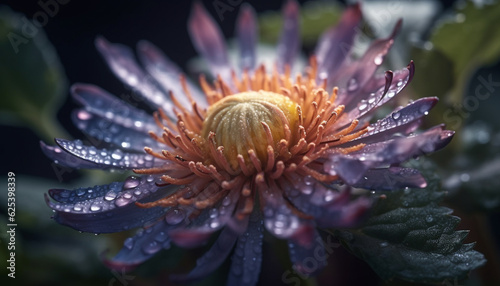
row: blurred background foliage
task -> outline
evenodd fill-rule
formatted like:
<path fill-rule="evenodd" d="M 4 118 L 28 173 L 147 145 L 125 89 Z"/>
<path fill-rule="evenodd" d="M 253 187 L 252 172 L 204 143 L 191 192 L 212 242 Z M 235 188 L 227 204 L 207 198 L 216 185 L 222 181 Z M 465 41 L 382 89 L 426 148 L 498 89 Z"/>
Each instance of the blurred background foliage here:
<path fill-rule="evenodd" d="M 185 24 L 191 5 L 189 1 L 170 3 L 123 1 L 119 5 L 111 1 L 73 1 L 58 6 L 58 12 L 47 16 L 45 25 L 27 31 L 26 24 L 43 8 L 34 2 L 29 4 L 11 0 L 0 6 L 0 125 L 3 134 L 1 173 L 15 172 L 17 187 L 16 280 L 6 280 L 6 225 L 1 223 L 0 280 L 12 285 L 104 284 L 112 285 L 170 285 L 168 274 L 190 270 L 202 250 L 186 251 L 176 248 L 163 252 L 130 274 L 113 272 L 105 268 L 100 261 L 99 253 L 117 252 L 127 234 L 103 235 L 83 234 L 58 225 L 50 219 L 51 212 L 45 205 L 43 195 L 50 187 L 70 188 L 108 183 L 125 175 L 120 173 L 84 172 L 59 167 L 44 157 L 39 148 L 39 139 L 51 144 L 54 137 L 84 138 L 70 123 L 70 114 L 75 105 L 68 97 L 68 83 L 91 82 L 119 95 L 129 92 L 114 78 L 94 50 L 93 41 L 96 35 L 102 34 L 110 40 L 132 46 L 140 39 L 147 39 L 164 49 L 167 55 L 181 66 L 185 66 L 195 54 L 187 35 Z M 498 223 L 500 204 L 500 121 L 497 117 L 500 105 L 500 30 L 498 24 L 500 5 L 497 1 L 364 1 L 363 8 L 365 22 L 362 28 L 363 36 L 358 42 L 360 48 L 367 47 L 364 38 L 386 37 L 399 17 L 404 17 L 404 27 L 389 55 L 385 65 L 385 69 L 399 69 L 413 59 L 417 68 L 415 78 L 398 103 L 403 104 L 423 96 L 437 96 L 441 101 L 424 120 L 427 127 L 443 123 L 457 132 L 451 145 L 431 157 L 445 193 L 444 203 L 463 219 L 459 229 L 471 229 L 468 241 L 477 241 L 477 249 L 486 255 L 488 263 L 473 274 L 465 285 L 498 285 L 500 227 Z M 400 285 L 401 281 L 384 282 L 362 261 L 339 249 L 328 260 L 334 274 L 322 273 L 317 280 L 300 280 L 303 285 L 320 285 L 326 281 L 343 285 L 360 283 Z M 298 1 L 303 4 L 301 14 L 304 55 L 310 55 L 321 32 L 337 22 L 346 3 L 333 1 Z M 290 267 L 283 242 L 266 239 L 264 264 L 261 277 L 273 285 L 282 285 L 281 273 Z M 250 1 L 259 14 L 260 40 L 268 45 L 276 43 L 281 27 L 280 2 Z M 231 38 L 239 4 L 224 13 L 224 18 L 217 19 L 212 0 L 203 2 L 222 28 L 225 35 Z M 210 285 L 224 281 L 228 266 L 227 262 L 224 267 L 197 285 Z M 7 222 L 6 195 L 1 195 L 0 221 Z"/>

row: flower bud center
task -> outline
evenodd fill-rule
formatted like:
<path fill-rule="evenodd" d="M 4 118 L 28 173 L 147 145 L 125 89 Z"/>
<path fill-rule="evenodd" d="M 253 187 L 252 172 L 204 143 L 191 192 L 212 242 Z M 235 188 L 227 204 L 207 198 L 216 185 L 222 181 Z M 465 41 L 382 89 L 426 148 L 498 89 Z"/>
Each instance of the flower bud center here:
<path fill-rule="evenodd" d="M 268 146 L 272 146 L 276 158 L 277 144 L 284 139 L 290 144 L 290 131 L 296 130 L 299 120 L 299 116 L 296 103 L 287 97 L 277 93 L 259 90 L 259 92 L 253 91 L 244 92 L 225 97 L 209 108 L 202 129 L 201 137 L 208 139 L 210 132 L 214 132 L 216 146 L 223 146 L 225 158 L 234 170 L 240 170 L 237 155 L 243 156 L 246 165 L 251 165 L 249 154 L 249 150 L 253 150 L 262 164 L 266 164 L 268 157 Z M 266 131 L 265 124 L 269 127 L 270 132 Z"/>

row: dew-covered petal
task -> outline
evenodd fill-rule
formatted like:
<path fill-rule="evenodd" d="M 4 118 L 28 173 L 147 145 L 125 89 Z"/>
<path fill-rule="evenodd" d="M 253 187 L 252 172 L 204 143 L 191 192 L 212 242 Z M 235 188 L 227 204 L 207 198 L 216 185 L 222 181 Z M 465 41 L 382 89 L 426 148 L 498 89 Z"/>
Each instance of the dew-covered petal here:
<path fill-rule="evenodd" d="M 324 246 L 323 241 L 318 232 L 315 229 L 312 241 L 309 245 L 303 245 L 297 244 L 292 241 L 288 242 L 289 253 L 292 264 L 293 269 L 299 273 L 303 276 L 309 276 L 317 274 L 321 270 L 327 265 L 327 261 L 328 255 Z"/>
<path fill-rule="evenodd" d="M 148 103 L 152 105 L 153 108 L 162 108 L 169 116 L 174 117 L 173 110 L 172 112 L 173 105 L 168 96 L 157 87 L 153 78 L 144 72 L 140 66 L 138 65 L 132 52 L 128 47 L 118 44 L 112 44 L 102 37 L 98 37 L 95 43 L 97 48 L 104 58 L 115 75 L 119 78 L 126 84 L 141 94 Z"/>
<path fill-rule="evenodd" d="M 240 285 L 247 286 L 256 285 L 260 272 L 262 260 L 262 253 L 263 231 L 264 231 L 263 222 L 258 211 L 254 211 L 250 217 L 248 225 L 245 232 L 238 238 L 234 253 L 232 256 L 232 262 L 228 279 L 226 285 Z"/>
<path fill-rule="evenodd" d="M 365 172 L 364 176 L 356 183 L 352 185 L 354 187 L 372 190 L 398 190 L 406 188 L 424 188 L 427 184 L 424 177 L 420 173 L 418 170 L 409 168 L 395 167 L 389 167 L 391 168 L 375 169 L 371 169 Z"/>
<path fill-rule="evenodd" d="M 349 92 L 353 92 L 358 89 L 362 90 L 364 85 L 372 78 L 378 67 L 382 65 L 385 56 L 394 43 L 394 38 L 400 30 L 402 23 L 401 19 L 396 25 L 393 31 L 389 37 L 385 39 L 379 39 L 373 42 L 363 56 L 355 62 L 350 65 L 348 69 L 342 72 L 342 76 L 349 76 L 349 81 L 347 88 Z M 351 96 L 346 99 L 355 102 L 361 100 L 364 93 L 361 93 L 356 96 Z M 345 104 L 347 109 L 349 106 L 349 101 L 342 103 Z"/>
<path fill-rule="evenodd" d="M 188 24 L 189 32 L 192 41 L 196 49 L 208 62 L 214 75 L 220 75 L 224 81 L 230 82 L 231 74 L 227 52 L 227 50 L 223 36 L 219 28 L 215 22 L 205 9 L 200 3 L 194 3 L 192 11 Z"/>
<path fill-rule="evenodd" d="M 104 90 L 96 86 L 88 84 L 74 84 L 71 88 L 71 93 L 74 99 L 85 107 L 86 113 L 82 113 L 80 119 L 85 120 L 89 113 L 105 118 L 111 122 L 122 126 L 128 128 L 146 133 L 149 131 L 161 131 L 158 126 L 157 126 L 153 117 L 142 110 L 139 109 L 110 94 Z"/>
<path fill-rule="evenodd" d="M 299 7 L 298 3 L 294 0 L 288 0 L 283 9 L 283 26 L 280 39 L 277 48 L 277 67 L 279 72 L 284 72 L 286 66 L 292 67 L 293 62 L 298 52 L 300 45 L 300 36 L 299 32 L 300 27 L 299 18 Z"/>
<path fill-rule="evenodd" d="M 61 149 L 60 147 L 47 145 L 43 142 L 39 142 L 43 153 L 57 164 L 65 167 L 74 168 L 82 168 L 87 169 L 98 168 L 95 163 L 82 159 L 71 154 Z"/>
<path fill-rule="evenodd" d="M 349 186 L 341 188 L 335 185 L 327 186 L 320 182 L 313 179 L 305 182 L 297 180 L 293 182 L 282 181 L 288 200 L 300 211 L 305 214 L 314 217 L 315 222 L 321 227 L 352 227 L 358 224 L 363 219 L 366 212 L 372 204 L 371 200 L 363 197 L 353 200 L 351 194 Z"/>
<path fill-rule="evenodd" d="M 256 60 L 256 47 L 258 40 L 257 27 L 257 23 L 255 13 L 252 7 L 245 3 L 243 3 L 238 18 L 236 27 L 238 43 L 240 54 L 240 66 L 241 70 L 248 70 L 250 71 L 254 69 Z"/>
<path fill-rule="evenodd" d="M 134 128 L 126 127 L 121 124 L 114 123 L 114 121 L 91 113 L 83 109 L 73 111 L 72 115 L 72 119 L 75 125 L 83 132 L 88 135 L 88 138 L 94 146 L 100 146 L 103 144 L 128 151 L 143 152 L 145 146 L 155 149 L 165 149 L 166 146 L 152 139 L 150 135 L 143 130 L 139 131 Z M 134 126 L 142 128 L 143 123 L 139 121 L 134 121 Z"/>
<path fill-rule="evenodd" d="M 137 44 L 138 57 L 148 73 L 154 77 L 164 90 L 172 92 L 176 98 L 184 107 L 189 108 L 191 104 L 185 95 L 181 85 L 179 82 L 182 73 L 181 69 L 166 56 L 163 52 L 150 42 L 143 40 Z M 190 92 L 199 107 L 203 108 L 207 106 L 206 98 L 198 88 L 187 79 L 186 79 Z"/>
<path fill-rule="evenodd" d="M 391 85 L 393 77 L 392 72 L 388 71 L 385 74 L 386 81 L 384 86 L 380 87 L 376 92 L 367 93 L 363 97 L 367 97 L 356 102 L 356 106 L 352 106 L 344 113 L 340 117 L 337 122 L 339 129 L 345 128 L 347 124 L 348 126 L 354 119 L 358 119 L 376 107 L 381 100 L 387 93 Z M 350 94 L 348 90 L 342 90 L 339 96 L 338 102 L 343 104 L 347 104 L 349 102 L 348 97 L 354 97 L 354 94 Z"/>
<path fill-rule="evenodd" d="M 450 142 L 454 133 L 451 131 L 443 130 L 443 126 L 437 126 L 420 134 L 408 137 L 397 138 L 386 141 L 366 145 L 362 150 L 345 155 L 341 155 L 335 154 L 330 157 L 329 161 L 324 164 L 326 172 L 340 176 L 342 180 L 350 184 L 355 184 L 362 178 L 365 172 L 369 169 L 403 162 L 411 158 L 433 152 L 440 149 Z"/>
<path fill-rule="evenodd" d="M 151 257 L 162 249 L 169 249 L 171 245 L 171 240 L 167 233 L 170 229 L 178 227 L 177 225 L 170 225 L 164 220 L 160 220 L 160 221 L 147 228 L 139 229 L 135 235 L 126 239 L 122 248 L 114 257 L 110 259 L 104 258 L 103 261 L 106 266 L 112 269 L 123 271 L 128 271 L 133 269 L 138 265 Z"/>
<path fill-rule="evenodd" d="M 410 83 L 413 78 L 415 71 L 415 66 L 412 60 L 405 69 L 397 70 L 399 71 L 392 72 L 392 82 L 386 93 L 386 95 L 379 101 L 377 106 L 381 106 L 383 105 L 392 99 L 398 94 Z"/>
<path fill-rule="evenodd" d="M 280 194 L 271 194 L 265 191 L 262 193 L 265 204 L 263 209 L 264 219 L 264 224 L 267 230 L 276 237 L 284 239 L 291 239 L 297 242 L 297 243 L 306 244 L 312 239 L 313 222 L 308 219 L 302 218 L 292 211 L 291 207 Z"/>
<path fill-rule="evenodd" d="M 84 160 L 94 164 L 92 165 L 86 165 L 86 167 L 104 169 L 128 169 L 149 168 L 166 164 L 168 164 L 168 161 L 161 160 L 145 153 L 135 153 L 125 152 L 120 149 L 111 150 L 94 148 L 94 146 L 89 146 L 83 145 L 82 141 L 78 140 L 71 141 L 63 139 L 55 139 L 56 142 L 61 149 L 76 157 Z M 64 165 L 65 161 L 59 161 L 59 164 Z"/>
<path fill-rule="evenodd" d="M 205 276 L 209 274 L 219 267 L 225 260 L 228 256 L 236 242 L 238 234 L 234 232 L 231 228 L 225 227 L 222 231 L 218 238 L 208 251 L 201 257 L 197 261 L 196 266 L 192 271 L 187 274 L 181 275 L 176 275 L 172 276 L 173 279 L 182 281 L 198 279 Z"/>
<path fill-rule="evenodd" d="M 321 37 L 315 52 L 318 63 L 318 79 L 323 80 L 337 73 L 342 64 L 348 57 L 356 34 L 357 34 L 356 30 L 361 20 L 361 12 L 359 3 L 347 8 L 338 24 L 325 32 Z M 336 83 L 329 82 L 330 86 Z"/>
<path fill-rule="evenodd" d="M 367 144 L 377 142 L 384 141 L 389 139 L 398 133 L 406 135 L 415 130 L 419 124 L 419 119 L 428 114 L 428 113 L 435 105 L 439 100 L 435 97 L 428 97 L 419 99 L 409 104 L 403 108 L 396 110 L 384 118 L 379 120 L 368 127 L 368 132 L 345 145 L 355 145 L 361 143 Z"/>
<path fill-rule="evenodd" d="M 223 199 L 219 205 L 205 210 L 192 221 L 188 227 L 180 229 L 176 229 L 170 232 L 171 237 L 173 242 L 178 245 L 185 248 L 191 248 L 200 246 L 215 232 L 224 227 L 231 219 L 238 200 L 239 192 L 232 192 Z"/>
<path fill-rule="evenodd" d="M 106 185 L 102 185 L 86 188 L 80 188 L 72 190 L 67 190 L 55 189 L 49 190 L 49 194 L 53 201 L 46 195 L 46 201 L 49 207 L 55 211 L 54 219 L 61 224 L 69 226 L 77 230 L 95 233 L 104 233 L 119 232 L 125 230 L 142 226 L 155 220 L 164 214 L 166 209 L 161 207 L 145 208 L 140 208 L 134 204 L 138 201 L 145 202 L 156 200 L 175 190 L 177 186 L 171 186 L 159 188 L 156 184 L 154 176 L 145 176 L 139 177 L 131 176 L 123 182 L 117 182 Z"/>

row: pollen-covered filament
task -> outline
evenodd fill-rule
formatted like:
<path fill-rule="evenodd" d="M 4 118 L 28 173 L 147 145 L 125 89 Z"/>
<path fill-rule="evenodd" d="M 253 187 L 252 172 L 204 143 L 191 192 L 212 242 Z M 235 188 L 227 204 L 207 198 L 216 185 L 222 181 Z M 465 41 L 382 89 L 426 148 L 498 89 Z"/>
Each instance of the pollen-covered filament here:
<path fill-rule="evenodd" d="M 253 163 L 248 151 L 253 150 L 257 159 L 265 166 L 269 158 L 268 145 L 274 150 L 272 156 L 277 156 L 276 151 L 282 139 L 287 146 L 292 138 L 291 130 L 295 130 L 299 121 L 298 105 L 287 97 L 275 92 L 261 91 L 249 91 L 225 97 L 209 108 L 203 126 L 201 134 L 202 138 L 213 139 L 210 143 L 224 148 L 223 154 L 233 170 L 239 170 L 242 163 L 247 168 L 251 168 Z M 206 152 L 212 163 L 217 161 L 207 147 Z"/>
<path fill-rule="evenodd" d="M 316 64 L 313 58 L 306 77 L 298 76 L 294 81 L 287 70 L 282 76 L 276 72 L 268 74 L 262 65 L 251 75 L 245 71 L 240 80 L 233 74 L 232 88 L 219 77 L 212 86 L 201 76 L 200 83 L 209 105 L 208 109 L 200 109 L 189 93 L 185 80 L 181 79 L 185 93 L 192 103 L 191 109 L 184 106 L 172 95 L 178 120 L 173 120 L 160 111 L 155 114 L 157 124 L 165 131 L 160 135 L 150 132 L 152 138 L 165 145 L 165 150 L 155 150 L 145 147 L 146 152 L 167 162 L 164 166 L 134 171 L 143 174 L 160 174 L 164 184 L 183 185 L 178 191 L 157 201 L 138 205 L 142 207 L 190 205 L 202 209 L 212 206 L 226 196 L 240 199 L 238 215 L 245 215 L 252 211 L 256 194 L 262 191 L 278 193 L 283 191 L 283 186 L 296 184 L 300 178 L 309 177 L 323 183 L 331 183 L 338 179 L 335 175 L 325 173 L 323 164 L 328 153 L 340 152 L 345 154 L 362 149 L 364 144 L 345 144 L 367 132 L 366 126 L 358 126 L 358 121 L 347 118 L 343 105 L 335 105 L 337 88 L 328 93 L 325 89 L 325 83 L 316 85 Z"/>

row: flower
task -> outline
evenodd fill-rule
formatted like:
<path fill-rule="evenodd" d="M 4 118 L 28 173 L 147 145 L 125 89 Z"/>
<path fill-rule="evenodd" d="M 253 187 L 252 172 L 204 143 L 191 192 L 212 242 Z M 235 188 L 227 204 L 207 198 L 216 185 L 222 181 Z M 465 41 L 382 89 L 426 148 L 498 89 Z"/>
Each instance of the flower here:
<path fill-rule="evenodd" d="M 257 28 L 253 9 L 243 5 L 237 24 L 237 34 L 240 51 L 239 69 L 229 63 L 224 41 L 215 23 L 200 4 L 195 4 L 189 23 L 189 31 L 196 48 L 209 64 L 215 80 L 209 81 L 202 75 L 199 81 L 201 90 L 186 79 L 175 65 L 150 43 L 141 41 L 137 49 L 142 68 L 128 48 L 98 38 L 95 44 L 116 76 L 143 96 L 144 101 L 157 110 L 153 115 L 122 101 L 93 85 L 75 84 L 72 88 L 73 97 L 85 107 L 75 112 L 73 118 L 77 126 L 95 142 L 101 142 L 108 147 L 101 149 L 75 141 L 56 139 L 57 147 L 41 144 L 44 152 L 57 163 L 68 167 L 134 170 L 135 174 L 121 182 L 72 190 L 50 189 L 47 203 L 55 212 L 55 221 L 81 231 L 97 233 L 108 233 L 140 228 L 136 235 L 125 240 L 122 250 L 115 257 L 104 261 L 110 268 L 131 269 L 173 243 L 183 247 L 195 247 L 205 243 L 214 232 L 221 230 L 217 240 L 190 273 L 176 277 L 180 279 L 197 279 L 216 269 L 235 247 L 228 285 L 252 285 L 257 282 L 262 257 L 261 248 L 264 229 L 279 238 L 288 240 L 291 259 L 296 270 L 307 275 L 315 272 L 301 263 L 323 244 L 318 228 L 352 227 L 360 222 L 374 201 L 369 195 L 353 196 L 352 189 L 393 190 L 409 187 L 423 188 L 427 183 L 417 170 L 399 166 L 403 161 L 443 148 L 451 139 L 454 133 L 438 126 L 420 133 L 415 133 L 422 119 L 437 102 L 437 98 L 423 98 L 397 109 L 383 119 L 370 123 L 376 109 L 395 97 L 412 79 L 414 72 L 413 61 L 403 70 L 376 74 L 402 22 L 398 22 L 389 38 L 376 40 L 359 59 L 352 58 L 345 50 L 352 47 L 361 16 L 359 5 L 348 6 L 337 27 L 324 32 L 304 74 L 292 75 L 291 69 L 299 50 L 299 7 L 295 1 L 288 1 L 283 8 L 284 27 L 277 49 L 275 67 L 257 66 L 256 55 Z"/>

